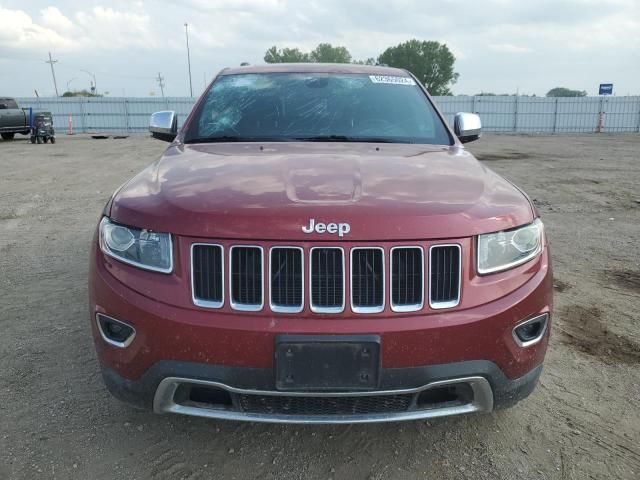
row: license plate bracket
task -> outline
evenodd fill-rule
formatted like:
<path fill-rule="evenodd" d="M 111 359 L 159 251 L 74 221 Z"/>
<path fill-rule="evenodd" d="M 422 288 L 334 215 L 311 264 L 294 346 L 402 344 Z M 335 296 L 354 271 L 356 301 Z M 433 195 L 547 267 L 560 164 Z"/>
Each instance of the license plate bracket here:
<path fill-rule="evenodd" d="M 280 390 L 293 391 L 364 391 L 377 389 L 379 381 L 380 359 L 380 338 L 376 335 L 332 335 L 328 336 L 308 335 L 285 335 L 276 337 L 275 360 L 276 388 Z"/>

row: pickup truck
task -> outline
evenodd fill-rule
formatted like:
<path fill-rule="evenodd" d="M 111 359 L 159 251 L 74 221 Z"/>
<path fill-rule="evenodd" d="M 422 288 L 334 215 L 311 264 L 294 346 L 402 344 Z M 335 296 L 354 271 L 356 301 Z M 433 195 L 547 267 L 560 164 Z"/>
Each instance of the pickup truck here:
<path fill-rule="evenodd" d="M 4 98 L 0 97 L 0 135 L 4 141 L 13 139 L 16 133 L 20 133 L 27 136 L 30 132 L 29 117 L 28 112 L 20 108 L 14 98 Z"/>

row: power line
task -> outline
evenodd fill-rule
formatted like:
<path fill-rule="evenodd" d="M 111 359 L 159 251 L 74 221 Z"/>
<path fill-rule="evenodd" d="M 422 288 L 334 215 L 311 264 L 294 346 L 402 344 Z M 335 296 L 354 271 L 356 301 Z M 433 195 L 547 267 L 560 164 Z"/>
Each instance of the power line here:
<path fill-rule="evenodd" d="M 53 60 L 50 52 L 48 52 L 49 60 L 44 62 L 50 64 L 53 80 L 55 89 L 56 97 L 60 96 L 59 95 L 57 85 L 54 68 L 54 63 L 58 63 L 58 60 Z"/>
<path fill-rule="evenodd" d="M 164 98 L 164 85 L 165 87 L 164 81 L 164 77 L 162 77 L 160 72 L 158 72 L 157 80 L 161 91 L 162 98 Z"/>

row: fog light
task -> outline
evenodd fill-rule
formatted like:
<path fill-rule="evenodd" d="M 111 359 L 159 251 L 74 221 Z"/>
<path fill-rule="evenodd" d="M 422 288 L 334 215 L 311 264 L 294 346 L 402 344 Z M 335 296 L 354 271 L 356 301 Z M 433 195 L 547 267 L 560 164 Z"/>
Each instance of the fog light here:
<path fill-rule="evenodd" d="M 520 347 L 527 347 L 537 343 L 542 339 L 546 330 L 549 314 L 545 313 L 525 321 L 516 326 L 513 330 L 513 338 Z"/>
<path fill-rule="evenodd" d="M 135 336 L 135 329 L 131 326 L 121 321 L 99 313 L 96 315 L 96 319 L 101 336 L 106 343 L 122 348 L 129 346 Z"/>

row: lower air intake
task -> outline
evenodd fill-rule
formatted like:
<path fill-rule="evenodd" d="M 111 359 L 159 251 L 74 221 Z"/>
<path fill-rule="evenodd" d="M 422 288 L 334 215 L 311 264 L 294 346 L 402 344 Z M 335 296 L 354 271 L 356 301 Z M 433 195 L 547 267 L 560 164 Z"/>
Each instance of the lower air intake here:
<path fill-rule="evenodd" d="M 267 414 L 316 415 L 337 415 L 360 414 L 403 412 L 408 410 L 413 398 L 412 394 L 366 396 L 313 397 L 253 395 L 241 394 L 238 399 L 241 410 L 245 412 Z"/>

